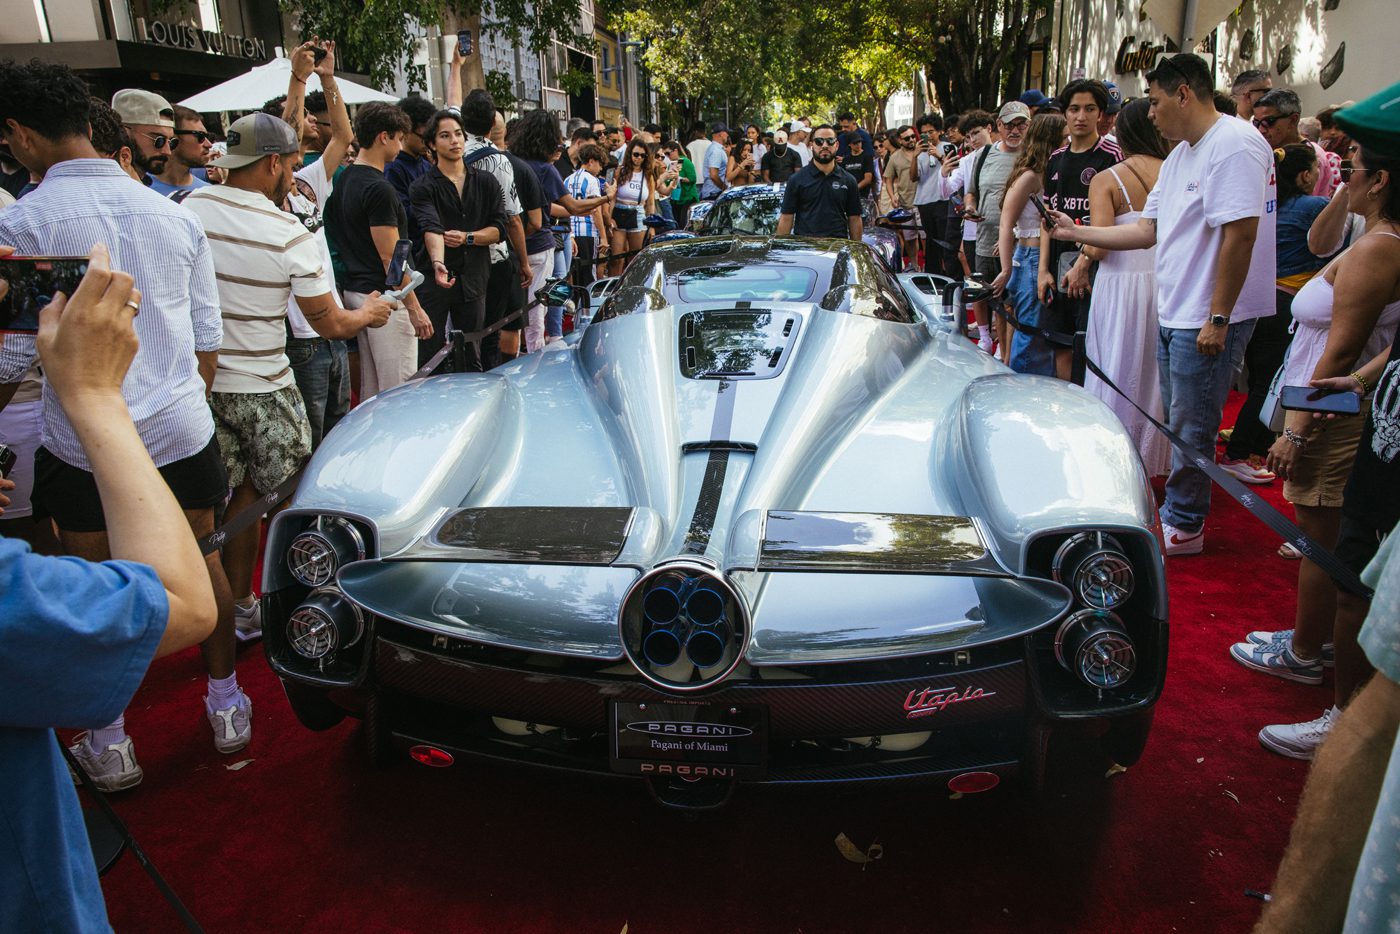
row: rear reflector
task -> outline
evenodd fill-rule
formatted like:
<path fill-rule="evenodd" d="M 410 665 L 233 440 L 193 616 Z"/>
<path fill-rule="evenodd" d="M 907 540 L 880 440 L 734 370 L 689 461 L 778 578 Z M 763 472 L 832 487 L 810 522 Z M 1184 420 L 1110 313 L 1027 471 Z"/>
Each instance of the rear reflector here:
<path fill-rule="evenodd" d="M 984 771 L 976 771 L 959 775 L 951 779 L 948 783 L 949 790 L 955 793 L 970 794 L 988 791 L 997 786 L 1000 780 L 996 774 Z"/>
<path fill-rule="evenodd" d="M 451 766 L 455 760 L 451 754 L 438 748 L 426 745 L 415 745 L 409 749 L 409 754 L 416 762 L 430 767 L 441 768 Z"/>

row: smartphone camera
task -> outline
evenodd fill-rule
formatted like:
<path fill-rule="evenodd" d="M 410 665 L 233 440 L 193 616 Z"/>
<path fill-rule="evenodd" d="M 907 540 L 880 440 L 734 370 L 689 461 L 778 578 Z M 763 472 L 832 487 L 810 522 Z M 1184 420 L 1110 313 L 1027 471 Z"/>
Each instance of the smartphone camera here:
<path fill-rule="evenodd" d="M 36 332 L 38 328 L 39 312 L 52 301 L 56 293 L 72 294 L 87 271 L 87 257 L 33 257 L 11 256 L 0 260 L 0 276 L 8 285 L 7 295 L 0 302 L 0 331 Z"/>
<path fill-rule="evenodd" d="M 324 48 L 317 46 L 312 49 L 313 59 L 314 64 L 320 64 L 325 59 L 329 52 Z"/>
<path fill-rule="evenodd" d="M 3 443 L 0 443 L 0 479 L 8 478 L 17 463 L 17 455 L 15 451 Z"/>

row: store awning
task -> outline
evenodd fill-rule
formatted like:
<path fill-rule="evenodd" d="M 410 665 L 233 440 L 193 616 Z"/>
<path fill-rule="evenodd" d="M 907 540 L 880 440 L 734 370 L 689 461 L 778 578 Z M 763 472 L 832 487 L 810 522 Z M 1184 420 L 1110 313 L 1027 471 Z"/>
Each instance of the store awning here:
<path fill-rule="evenodd" d="M 245 73 L 214 86 L 179 103 L 199 112 L 246 111 L 260 109 L 265 102 L 286 94 L 291 74 L 291 61 L 286 58 L 276 58 L 268 63 L 254 67 Z M 377 101 L 394 103 L 398 98 L 343 78 L 337 78 L 337 85 L 347 106 Z M 307 80 L 307 92 L 321 90 L 319 77 L 313 73 Z"/>

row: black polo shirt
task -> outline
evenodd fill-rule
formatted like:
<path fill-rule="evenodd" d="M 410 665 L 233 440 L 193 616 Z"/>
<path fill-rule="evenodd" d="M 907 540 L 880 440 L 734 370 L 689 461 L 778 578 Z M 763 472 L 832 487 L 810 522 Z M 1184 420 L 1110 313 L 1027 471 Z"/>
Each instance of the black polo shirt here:
<path fill-rule="evenodd" d="M 787 182 L 780 213 L 795 215 L 792 233 L 797 236 L 849 238 L 848 217 L 861 217 L 861 205 L 856 180 L 840 166 L 836 166 L 830 174 L 821 173 L 814 162 L 797 171 Z"/>

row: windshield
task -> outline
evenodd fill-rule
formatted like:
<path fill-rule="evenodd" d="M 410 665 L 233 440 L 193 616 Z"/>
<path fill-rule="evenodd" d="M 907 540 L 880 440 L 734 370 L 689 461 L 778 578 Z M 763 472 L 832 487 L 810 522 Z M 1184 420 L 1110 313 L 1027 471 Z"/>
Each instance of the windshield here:
<path fill-rule="evenodd" d="M 761 300 L 759 301 L 808 301 L 813 295 L 818 276 L 814 269 L 792 265 L 731 265 L 727 264 L 693 268 L 678 272 L 672 280 L 682 302 Z"/>
<path fill-rule="evenodd" d="M 781 196 L 766 192 L 715 204 L 705 222 L 705 234 L 739 233 L 765 236 L 772 235 L 776 230 L 781 204 Z"/>

